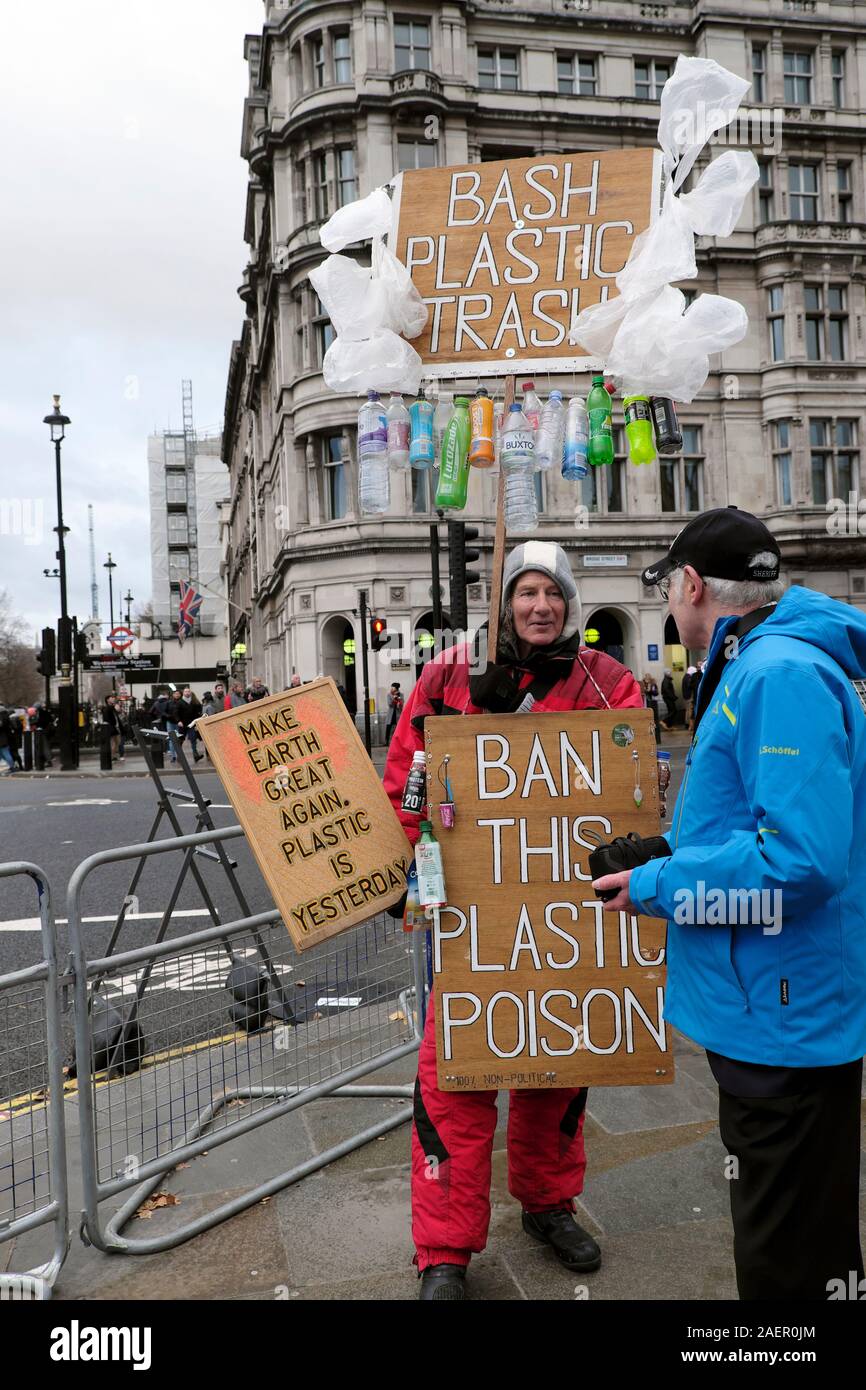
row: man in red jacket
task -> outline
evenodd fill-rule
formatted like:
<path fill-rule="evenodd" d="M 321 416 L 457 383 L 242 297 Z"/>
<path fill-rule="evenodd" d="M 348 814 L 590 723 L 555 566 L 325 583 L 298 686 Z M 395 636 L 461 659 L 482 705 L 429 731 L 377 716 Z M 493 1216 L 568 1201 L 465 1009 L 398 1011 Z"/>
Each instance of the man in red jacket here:
<path fill-rule="evenodd" d="M 428 663 L 407 702 L 389 747 L 384 786 L 412 844 L 419 838 L 419 817 L 401 811 L 402 793 L 414 752 L 423 748 L 423 726 L 426 716 L 642 707 L 641 689 L 631 672 L 604 653 L 581 647 L 581 605 L 565 551 L 550 542 L 530 541 L 518 546 L 507 558 L 503 578 L 503 607 L 496 664 L 474 675 L 468 645 L 448 649 Z M 472 1253 L 485 1249 L 488 1228 L 492 1148 L 497 1115 L 495 1091 L 444 1093 L 437 1086 L 434 1001 L 431 997 L 420 1055 L 415 1094 L 412 1158 L 413 1233 L 423 1301 L 463 1300 L 466 1269 Z M 550 1246 L 569 1271 L 584 1272 L 599 1268 L 602 1256 L 596 1241 L 573 1220 L 573 1198 L 582 1192 L 585 1158 L 582 1131 L 587 1092 L 585 1088 L 511 1091 L 507 1134 L 509 1189 L 522 1205 L 524 1230 Z"/>

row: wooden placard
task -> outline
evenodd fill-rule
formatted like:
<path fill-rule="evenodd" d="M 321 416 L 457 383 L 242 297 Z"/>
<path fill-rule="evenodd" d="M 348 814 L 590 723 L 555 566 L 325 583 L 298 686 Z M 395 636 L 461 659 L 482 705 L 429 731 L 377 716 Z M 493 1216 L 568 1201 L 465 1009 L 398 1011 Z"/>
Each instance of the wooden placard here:
<path fill-rule="evenodd" d="M 634 238 L 654 220 L 660 202 L 661 152 L 648 147 L 526 158 L 403 172 L 396 182 L 390 247 L 406 266 L 430 313 L 427 325 L 413 343 L 430 375 L 469 376 L 514 372 L 584 370 L 598 364 L 567 339 L 579 311 L 616 293 L 615 276 L 625 266 Z"/>
<path fill-rule="evenodd" d="M 295 945 L 302 951 L 376 914 L 403 896 L 412 850 L 333 680 L 328 677 L 198 721 L 196 725 Z"/>
<path fill-rule="evenodd" d="M 448 907 L 440 911 L 432 934 L 439 1085 L 444 1091 L 665 1083 L 674 1080 L 669 1031 L 663 1020 L 665 923 L 659 919 L 604 912 L 592 889 L 588 861 L 593 830 L 605 841 L 633 830 L 644 836 L 659 834 L 657 760 L 652 713 L 645 709 L 429 718 L 424 722 L 429 785 L 436 837 L 442 846 Z M 457 815 L 453 830 L 442 829 L 438 814 L 440 774 L 445 756 Z"/>

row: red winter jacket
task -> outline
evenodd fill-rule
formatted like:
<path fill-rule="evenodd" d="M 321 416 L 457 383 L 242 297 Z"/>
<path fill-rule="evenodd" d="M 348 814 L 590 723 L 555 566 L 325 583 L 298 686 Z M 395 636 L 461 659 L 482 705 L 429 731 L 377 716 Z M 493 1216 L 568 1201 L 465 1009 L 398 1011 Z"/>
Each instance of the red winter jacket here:
<path fill-rule="evenodd" d="M 423 750 L 423 720 L 430 715 L 466 715 L 486 713 L 471 702 L 469 683 L 469 644 L 463 644 L 446 650 L 428 662 L 406 703 L 389 746 L 384 776 L 384 787 L 412 845 L 419 838 L 419 817 L 402 811 L 400 803 L 414 752 Z M 644 703 L 643 693 L 632 672 L 604 653 L 582 647 L 571 661 L 563 660 L 563 667 L 569 673 L 556 682 L 546 694 L 538 698 L 531 712 L 564 711 L 607 707 L 614 708 L 642 708 Z M 520 687 L 524 689 L 533 683 L 535 675 L 529 670 L 521 672 Z"/>

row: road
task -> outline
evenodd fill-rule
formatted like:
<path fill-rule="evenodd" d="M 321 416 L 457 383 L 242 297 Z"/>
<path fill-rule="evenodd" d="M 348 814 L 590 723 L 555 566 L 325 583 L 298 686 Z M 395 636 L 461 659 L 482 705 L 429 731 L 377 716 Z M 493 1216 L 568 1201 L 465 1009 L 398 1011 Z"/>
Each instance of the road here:
<path fill-rule="evenodd" d="M 53 892 L 61 964 L 68 954 L 66 891 L 71 874 L 83 859 L 99 851 L 142 843 L 149 837 L 157 809 L 154 784 L 143 776 L 64 777 L 3 777 L 0 783 L 0 861 L 29 860 L 46 870 Z M 379 918 L 365 937 L 360 928 L 299 956 L 280 922 L 261 933 L 273 964 L 270 1012 L 279 1013 L 281 991 L 287 1019 L 321 1016 L 395 994 L 395 982 L 409 978 L 405 936 L 389 918 Z M 160 963 L 149 978 L 141 1014 L 148 1053 L 170 1047 L 186 1047 L 233 1030 L 232 1001 L 224 983 L 232 962 L 218 943 L 193 954 Z M 0 880 L 0 975 L 37 962 L 42 958 L 36 892 L 29 878 Z M 179 853 L 153 856 L 145 866 L 114 953 L 152 943 L 180 867 Z M 0 1098 L 24 1094 L 39 1084 L 27 1052 L 36 1001 L 11 998 L 0 994 Z M 82 903 L 88 959 L 104 955 L 117 914 L 129 891 L 135 859 L 100 867 L 87 880 Z M 272 910 L 272 899 L 242 836 L 226 846 L 237 863 L 237 883 L 253 914 Z M 169 940 L 212 924 L 196 882 L 188 874 L 166 934 Z M 223 923 L 243 915 L 225 870 L 216 862 L 196 860 Z M 197 780 L 217 827 L 236 823 L 216 773 L 201 770 Z M 130 1007 L 142 977 L 132 970 L 122 976 L 110 975 L 101 989 L 107 1000 Z M 234 960 L 261 963 L 256 941 L 248 936 L 235 942 Z M 673 746 L 670 807 L 681 778 L 685 748 Z M 196 809 L 175 801 L 177 818 L 186 832 L 195 830 Z M 63 1018 L 66 1061 L 72 1056 L 71 1016 Z M 171 834 L 168 820 L 162 819 L 157 838 Z M 181 788 L 180 778 L 166 778 L 167 786 Z M 260 998 L 253 1000 L 253 1015 L 264 1007 Z"/>

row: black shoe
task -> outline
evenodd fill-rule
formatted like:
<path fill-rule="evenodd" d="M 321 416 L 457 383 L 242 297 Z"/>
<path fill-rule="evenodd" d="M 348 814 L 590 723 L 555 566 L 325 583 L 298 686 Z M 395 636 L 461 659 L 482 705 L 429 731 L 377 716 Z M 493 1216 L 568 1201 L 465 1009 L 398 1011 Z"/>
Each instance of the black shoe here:
<path fill-rule="evenodd" d="M 561 1209 L 552 1211 L 536 1213 L 522 1212 L 522 1229 L 537 1239 L 550 1245 L 557 1257 L 569 1270 L 577 1272 L 588 1272 L 598 1269 L 601 1263 L 601 1250 L 597 1243 L 575 1220 L 570 1212 Z"/>
<path fill-rule="evenodd" d="M 465 1280 L 466 1266 L 443 1263 L 427 1267 L 422 1273 L 419 1294 L 419 1301 L 466 1301 Z"/>

